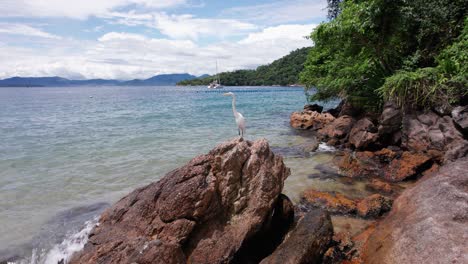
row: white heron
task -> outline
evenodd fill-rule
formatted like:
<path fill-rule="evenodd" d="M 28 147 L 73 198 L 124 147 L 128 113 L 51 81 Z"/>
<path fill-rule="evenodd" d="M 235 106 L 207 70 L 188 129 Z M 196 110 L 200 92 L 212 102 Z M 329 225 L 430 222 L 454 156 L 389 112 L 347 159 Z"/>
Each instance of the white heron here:
<path fill-rule="evenodd" d="M 236 99 L 235 94 L 231 92 L 230 92 L 222 94 L 225 96 L 232 96 L 232 108 L 235 119 L 235 121 L 238 127 L 238 132 L 242 139 L 243 138 L 245 131 L 246 127 L 245 126 L 245 119 L 242 114 L 236 111 L 236 105 L 235 107 Z"/>

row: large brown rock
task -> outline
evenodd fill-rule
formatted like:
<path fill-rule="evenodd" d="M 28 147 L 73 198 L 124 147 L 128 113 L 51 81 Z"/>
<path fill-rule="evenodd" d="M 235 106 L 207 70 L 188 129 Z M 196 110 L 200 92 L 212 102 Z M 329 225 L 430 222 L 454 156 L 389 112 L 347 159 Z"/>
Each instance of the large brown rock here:
<path fill-rule="evenodd" d="M 317 132 L 326 139 L 334 139 L 332 138 L 339 139 L 346 138 L 354 124 L 355 121 L 353 117 L 346 115 L 344 115 L 334 120 L 326 125 L 321 129 Z"/>
<path fill-rule="evenodd" d="M 321 263 L 322 257 L 325 252 L 328 248 L 333 235 L 333 228 L 330 216 L 327 212 L 319 209 L 315 209 L 308 212 L 300 218 L 295 228 L 287 235 L 285 239 L 272 254 L 260 262 L 262 264 L 308 264 Z"/>
<path fill-rule="evenodd" d="M 312 129 L 316 130 L 321 128 L 336 119 L 331 114 L 327 113 L 321 113 L 314 111 L 305 110 L 301 112 L 293 112 L 290 117 L 290 124 L 293 128 L 300 129 Z"/>
<path fill-rule="evenodd" d="M 396 263 L 468 263 L 468 158 L 464 158 L 442 166 L 439 172 L 424 177 L 413 188 L 405 190 L 394 202 L 393 208 L 388 216 L 378 224 L 375 230 L 371 235 L 363 250 L 365 263 L 391 264 Z"/>
<path fill-rule="evenodd" d="M 134 191 L 122 199 L 102 214 L 98 225 L 91 233 L 88 241 L 83 250 L 74 256 L 70 263 L 186 263 L 229 263 L 244 242 L 255 235 L 269 219 L 289 171 L 285 166 L 281 157 L 275 155 L 270 149 L 266 140 L 252 142 L 235 139 L 218 146 L 207 154 L 196 157 L 186 165 L 169 173 L 159 181 Z"/>
<path fill-rule="evenodd" d="M 349 141 L 355 148 L 360 149 L 368 147 L 371 144 L 376 142 L 378 138 L 377 129 L 370 119 L 366 118 L 362 118 L 356 122 L 350 132 Z"/>

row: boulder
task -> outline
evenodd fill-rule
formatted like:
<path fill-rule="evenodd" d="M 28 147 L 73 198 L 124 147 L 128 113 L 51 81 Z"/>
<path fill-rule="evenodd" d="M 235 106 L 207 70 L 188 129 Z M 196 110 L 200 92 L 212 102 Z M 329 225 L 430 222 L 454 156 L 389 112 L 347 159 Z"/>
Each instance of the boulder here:
<path fill-rule="evenodd" d="M 340 116 L 339 118 L 333 120 L 325 125 L 322 129 L 318 130 L 318 132 L 323 138 L 328 139 L 339 139 L 346 138 L 354 124 L 355 120 L 351 116 L 345 115 L 344 116 Z"/>
<path fill-rule="evenodd" d="M 452 117 L 455 123 L 466 133 L 468 132 L 468 106 L 457 106 L 459 107 L 455 107 L 451 113 L 452 115 Z"/>
<path fill-rule="evenodd" d="M 358 215 L 365 218 L 382 216 L 381 215 L 386 212 L 387 212 L 391 209 L 393 201 L 389 198 L 383 196 L 379 194 L 373 194 L 363 199 L 357 203 L 357 211 Z"/>
<path fill-rule="evenodd" d="M 321 106 L 317 104 L 313 104 L 311 105 L 309 104 L 304 106 L 304 110 L 313 111 L 320 113 L 322 113 L 323 109 L 323 106 Z"/>
<path fill-rule="evenodd" d="M 293 112 L 290 117 L 290 124 L 293 128 L 300 129 L 315 129 L 313 130 L 319 129 L 323 127 L 327 124 L 331 122 L 335 119 L 331 114 L 327 113 L 321 113 L 313 111 L 306 110 L 301 112 Z"/>
<path fill-rule="evenodd" d="M 327 212 L 319 209 L 315 209 L 308 212 L 298 220 L 296 226 L 286 237 L 276 250 L 269 256 L 260 262 L 262 264 L 274 264 L 278 263 L 291 264 L 297 264 L 320 263 L 325 252 L 328 248 L 333 235 L 333 228 L 330 216 Z"/>
<path fill-rule="evenodd" d="M 451 117 L 447 116 L 441 117 L 430 111 L 429 112 L 408 114 L 403 119 L 403 124 L 402 147 L 415 152 L 427 152 L 433 150 L 439 151 L 446 154 L 444 157 L 444 161 L 452 161 L 464 156 L 467 154 L 468 142 L 464 140 L 463 135 L 456 127 Z"/>
<path fill-rule="evenodd" d="M 468 220 L 468 180 L 467 176 L 468 166 L 468 157 L 442 166 L 438 172 L 424 177 L 413 187 L 405 190 L 395 201 L 392 210 L 384 220 L 380 221 L 363 249 L 364 263 L 377 263 L 381 264 L 398 263 L 468 263 L 468 234 L 467 230 Z"/>
<path fill-rule="evenodd" d="M 371 144 L 376 142 L 378 138 L 377 129 L 370 119 L 366 118 L 363 118 L 358 121 L 354 125 L 350 132 L 349 141 L 355 148 L 360 149 L 368 147 Z"/>
<path fill-rule="evenodd" d="M 393 134 L 401 129 L 402 119 L 402 113 L 400 107 L 393 101 L 387 101 L 384 105 L 382 113 L 379 119 L 378 133 L 380 137 L 385 137 Z"/>
<path fill-rule="evenodd" d="M 244 242 L 255 235 L 271 218 L 273 209 L 278 200 L 285 180 L 290 173 L 284 164 L 282 159 L 271 151 L 266 140 L 259 140 L 253 142 L 235 139 L 221 144 L 207 154 L 196 157 L 186 165 L 169 173 L 159 181 L 138 189 L 123 198 L 101 215 L 99 223 L 89 235 L 89 239 L 82 251 L 74 255 L 69 263 L 186 263 L 229 263 Z"/>

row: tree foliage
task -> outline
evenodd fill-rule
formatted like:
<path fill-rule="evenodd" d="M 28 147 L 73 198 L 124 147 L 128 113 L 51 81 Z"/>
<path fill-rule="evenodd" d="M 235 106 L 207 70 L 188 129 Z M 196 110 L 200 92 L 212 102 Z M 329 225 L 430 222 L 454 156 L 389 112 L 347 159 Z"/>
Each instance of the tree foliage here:
<path fill-rule="evenodd" d="M 384 97 L 388 98 L 398 95 L 404 98 L 416 91 L 416 87 L 420 87 L 418 98 L 427 98 L 422 100 L 411 99 L 404 103 L 416 102 L 423 105 L 434 103 L 445 90 L 440 90 L 442 86 L 459 87 L 451 90 L 458 99 L 464 92 L 456 92 L 466 88 L 466 62 L 467 50 L 463 43 L 463 27 L 467 12 L 466 0 L 345 0 L 339 5 L 340 12 L 335 19 L 320 25 L 312 32 L 311 37 L 315 45 L 309 53 L 304 70 L 301 74 L 301 81 L 308 87 L 314 87 L 318 90 L 313 99 L 327 99 L 338 96 L 366 98 L 370 101 L 377 102 Z"/>
<path fill-rule="evenodd" d="M 239 70 L 231 72 L 224 72 L 219 74 L 219 77 L 223 85 L 232 86 L 250 86 L 273 85 L 286 85 L 299 83 L 299 73 L 304 69 L 304 65 L 307 55 L 311 48 L 303 48 L 294 51 L 287 55 L 275 61 L 268 65 L 259 66 L 256 70 Z M 210 76 L 204 78 L 179 82 L 178 85 L 207 85 L 213 81 L 217 76 Z"/>

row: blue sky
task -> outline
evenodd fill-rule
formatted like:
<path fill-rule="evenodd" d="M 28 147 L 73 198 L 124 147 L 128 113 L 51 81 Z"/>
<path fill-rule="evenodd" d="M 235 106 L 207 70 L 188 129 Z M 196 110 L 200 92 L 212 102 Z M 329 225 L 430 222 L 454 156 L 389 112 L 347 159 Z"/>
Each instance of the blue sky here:
<path fill-rule="evenodd" d="M 215 72 L 215 60 L 219 61 L 220 71 L 250 68 L 273 61 L 295 49 L 312 45 L 311 41 L 304 38 L 316 25 L 325 20 L 326 12 L 326 0 L 287 0 L 271 1 L 257 0 L 253 1 L 239 0 L 216 1 L 210 0 L 81 0 L 77 1 L 61 0 L 1 0 L 0 5 L 0 75 L 0 79 L 15 76 L 60 76 L 70 78 L 93 78 L 122 79 L 145 78 L 158 74 L 186 72 L 197 75 Z"/>

